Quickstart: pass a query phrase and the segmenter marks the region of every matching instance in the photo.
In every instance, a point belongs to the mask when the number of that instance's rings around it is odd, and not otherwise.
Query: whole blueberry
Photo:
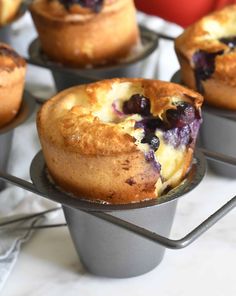
[[[177,106],[177,110],[180,112],[182,119],[186,124],[190,124],[195,118],[196,114],[196,110],[195,107],[190,104],[186,102],[180,102]]]
[[[155,134],[151,133],[146,133],[144,137],[141,141],[141,143],[145,143],[149,144],[150,148],[155,151],[159,148],[160,144],[160,140],[159,139]]]
[[[150,100],[146,97],[142,95],[138,94],[135,94],[131,96],[129,100],[125,101],[123,104],[123,112],[126,114],[139,114],[143,116],[147,116],[150,115]]]
[[[166,117],[168,121],[171,125],[173,127],[182,127],[191,123],[195,119],[195,115],[196,111],[194,107],[190,104],[186,102],[180,102],[176,107],[176,109],[168,109],[166,112]]]
[[[176,126],[179,120],[180,116],[179,111],[176,109],[168,109],[166,112],[166,117],[168,121],[169,121],[172,126]]]

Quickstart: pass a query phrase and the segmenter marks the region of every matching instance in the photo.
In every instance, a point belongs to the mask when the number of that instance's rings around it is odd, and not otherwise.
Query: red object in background
[[[210,12],[223,7],[226,5],[236,3],[236,0],[134,0],[136,5],[137,9],[144,12],[148,14],[155,15],[167,20],[178,24],[184,27],[188,26],[199,19],[203,16],[210,13]]]

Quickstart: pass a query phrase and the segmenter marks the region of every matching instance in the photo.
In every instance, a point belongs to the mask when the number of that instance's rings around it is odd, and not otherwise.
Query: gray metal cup
[[[11,36],[12,36],[11,33],[12,29],[11,31],[11,25],[5,25],[7,26],[0,27],[0,41],[8,44],[11,44],[12,39]]]
[[[13,135],[13,130],[3,134],[0,134],[0,170],[5,171],[6,171],[9,157],[11,148],[12,141]],[[4,182],[0,180],[0,191],[4,189],[5,187],[5,182]]]
[[[118,278],[123,278],[137,276],[152,270],[162,261],[165,251],[164,247],[152,242],[126,230],[122,229],[118,226],[104,221],[85,212],[75,209],[69,207],[63,206],[65,216],[74,245],[83,264],[89,272],[97,275]],[[173,223],[177,202],[177,200],[172,200],[171,202],[154,207],[115,212],[109,212],[114,216],[118,217],[139,226],[168,237]]]
[[[99,67],[93,68],[83,68],[78,69],[74,68],[69,68],[60,64],[56,63],[52,61],[42,52],[40,43],[38,39],[34,40],[29,47],[29,63],[40,66],[47,69],[51,70],[55,83],[58,92],[72,86],[94,82],[102,79],[120,77],[142,77],[143,69],[146,64],[150,62],[152,57],[154,53],[158,47],[158,35],[154,32],[144,27],[140,27],[141,40],[143,45],[142,50],[134,55],[130,58],[114,65],[107,65]]]
[[[216,108],[208,107],[204,107],[203,110],[203,122],[202,126],[200,130],[200,139],[202,147],[203,147],[212,151],[224,154],[228,156],[236,157],[236,112],[229,111],[225,110],[217,110]],[[236,178],[236,167],[232,165],[224,163],[214,162],[216,161],[209,160],[209,165],[212,170],[217,174],[227,177],[232,178]]]

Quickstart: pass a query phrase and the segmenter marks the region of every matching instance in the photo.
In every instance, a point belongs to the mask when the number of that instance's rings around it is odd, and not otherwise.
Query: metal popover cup
[[[0,131],[0,170],[6,171],[8,163],[10,153],[12,142],[13,134],[13,130],[10,131],[5,133],[1,133]],[[6,185],[4,181],[0,180],[0,191],[4,189]]]
[[[15,43],[14,42],[14,32],[12,27],[14,23],[20,19],[25,13],[27,9],[27,4],[24,2],[23,2],[20,7],[18,12],[14,19],[8,23],[2,26],[0,26],[0,42],[3,42],[8,44],[14,47]],[[17,48],[16,49],[17,51]]]
[[[21,106],[18,113],[12,121],[2,127],[0,127],[0,170],[2,171],[6,171],[7,169],[12,142],[13,137],[14,129],[21,124],[26,121],[33,112],[35,108],[35,101],[32,97],[28,92],[24,91]],[[0,191],[4,189],[5,187],[5,182],[4,182],[0,180]]]
[[[200,130],[200,138],[202,147],[203,147],[212,151],[224,154],[236,158],[236,112],[225,110],[218,110],[215,108],[206,105],[203,109],[203,122],[202,126]],[[232,178],[236,178],[236,167],[229,164],[216,162],[211,160],[208,160],[211,169],[216,173],[221,176]]]
[[[232,157],[236,157],[236,111],[221,109],[217,108],[204,104],[202,108],[203,123],[200,128],[199,137],[199,143],[202,147],[211,151],[224,154]],[[218,162],[212,160],[208,160],[209,165],[212,170],[217,174],[224,177],[235,178],[236,176],[236,166],[231,165],[226,163]],[[181,78],[180,71],[177,71],[171,79],[171,81],[179,84],[183,84]]]
[[[56,86],[58,92],[72,86],[94,82],[102,79],[120,77],[143,77],[143,70],[146,64],[150,62],[152,57],[158,46],[158,35],[154,32],[146,28],[140,26],[140,31],[142,47],[139,51],[135,52],[128,58],[122,60],[114,65],[106,65],[94,68],[71,68],[52,61],[42,52],[39,39],[34,40],[29,47],[29,63],[51,70]]]
[[[117,278],[124,278],[138,276],[146,273],[152,270],[160,264],[164,256],[166,248],[121,228],[117,225],[111,224],[87,213],[82,211],[65,206],[63,206],[63,210],[75,248],[82,264],[90,273],[102,276]],[[138,209],[114,211],[110,212],[112,215],[154,232],[168,237],[173,223],[177,204],[177,198],[172,201],[156,206]]]
[[[185,180],[177,187],[161,197],[143,202],[135,203],[131,203],[124,205],[116,205],[92,202],[85,199],[78,199],[61,191],[58,187],[49,180],[47,171],[42,152],[36,155],[31,164],[30,172],[31,178],[36,189],[44,196],[52,200],[62,204],[65,216],[74,245],[82,263],[89,272],[101,276],[120,278],[124,278],[138,276],[150,271],[160,264],[163,258],[166,248],[163,246],[131,232],[116,225],[100,219],[97,215],[109,214],[109,216],[117,217],[151,231],[162,235],[168,238],[174,219],[178,198],[195,188],[201,181],[205,173],[205,159],[201,153],[196,152],[192,166]]]

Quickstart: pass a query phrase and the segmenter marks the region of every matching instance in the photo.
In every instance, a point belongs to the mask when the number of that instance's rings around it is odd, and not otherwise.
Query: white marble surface
[[[141,295],[190,296],[209,295],[220,296],[224,295],[231,296],[236,296],[235,274],[236,254],[236,215],[234,210],[224,218],[195,242],[183,250],[167,250],[162,263],[152,271],[144,275],[128,279],[114,279],[97,277],[86,272],[80,262],[74,248],[67,227],[36,231],[30,241],[23,246],[16,264],[1,293],[2,296],[6,296],[73,295],[91,295],[95,296],[104,295],[122,295],[137,296]],[[233,196],[236,191],[236,180],[224,179],[209,172],[200,185],[193,191],[180,199],[172,231],[171,238],[179,238],[183,236]],[[160,78],[168,80],[178,66],[173,52],[171,55],[172,44],[161,51],[162,60],[159,71]],[[28,74],[28,86],[42,85],[49,88],[53,87],[50,74],[30,66]],[[52,222],[64,222],[63,213]]]

